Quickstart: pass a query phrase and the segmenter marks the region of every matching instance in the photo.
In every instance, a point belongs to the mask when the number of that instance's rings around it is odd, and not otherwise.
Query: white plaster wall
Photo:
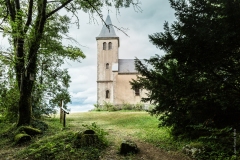
[[[110,39],[106,40],[97,40],[97,45],[98,55],[97,59],[98,63],[98,73],[97,80],[111,80],[113,79],[112,74],[112,70],[111,70],[113,63],[117,63],[118,61],[118,40],[116,39]],[[103,44],[105,41],[108,45],[109,42],[112,42],[112,49],[110,50],[108,50],[108,46],[107,45],[107,50],[103,50]],[[109,63],[109,69],[106,69],[106,63]]]
[[[112,67],[113,63],[117,63],[118,61],[118,46],[119,44],[118,39],[114,39],[108,38],[110,39],[98,39],[97,42],[97,52],[98,50],[97,57],[97,100],[99,104],[103,104],[105,102],[103,101],[114,103],[114,95]],[[106,98],[106,90],[109,90],[110,92],[110,97],[108,98]],[[110,50],[108,50],[108,43],[111,42],[112,42],[112,49]],[[103,50],[103,43],[106,42],[107,44],[106,50]],[[106,69],[106,63],[110,64],[109,65],[109,69]]]
[[[132,88],[131,90],[131,86],[129,82],[133,79],[135,79],[137,78],[137,74],[118,74],[116,80],[116,85],[115,98],[114,100],[115,104],[121,104],[125,103],[136,104],[140,102],[142,97],[146,97],[146,90],[140,90],[140,95],[138,96],[135,95],[135,92]]]

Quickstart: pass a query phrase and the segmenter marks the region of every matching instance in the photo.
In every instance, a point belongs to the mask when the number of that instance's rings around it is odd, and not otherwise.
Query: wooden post
[[[66,125],[66,113],[64,111],[63,116],[63,126],[65,129]]]
[[[63,127],[66,127],[66,114],[69,114],[69,112],[62,107],[61,106],[63,117]]]
[[[63,115],[63,110],[62,109],[63,105],[63,101],[61,100],[60,104],[59,108],[60,106],[60,123],[62,123]]]

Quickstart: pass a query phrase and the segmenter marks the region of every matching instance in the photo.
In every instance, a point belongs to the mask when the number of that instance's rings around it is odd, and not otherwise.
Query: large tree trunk
[[[19,105],[19,117],[17,126],[25,125],[29,125],[31,122],[32,111],[31,100],[31,94],[24,94],[24,93],[20,96]]]
[[[26,77],[24,73],[22,76],[22,83],[20,85],[20,91],[19,108],[19,113],[18,122],[17,126],[25,125],[29,125],[31,123],[32,113],[31,96],[33,85],[33,81],[30,81],[30,77],[29,79],[30,73],[29,75],[28,73]]]
[[[30,75],[31,73],[34,77],[36,76],[37,60],[37,54],[38,50],[40,47],[40,43],[42,38],[44,27],[46,20],[46,8],[47,0],[38,0],[37,5],[38,12],[35,23],[35,27],[32,31],[33,36],[29,44],[29,48],[27,60],[25,63],[25,69],[20,71],[18,70],[17,73],[21,73],[21,79],[18,74],[18,83],[20,91],[19,110],[19,117],[17,126],[25,125],[29,125],[31,122],[32,114],[31,95],[34,82],[34,80],[30,81]],[[24,59],[24,56],[20,57],[20,58]],[[17,66],[17,69],[19,69],[20,66]]]

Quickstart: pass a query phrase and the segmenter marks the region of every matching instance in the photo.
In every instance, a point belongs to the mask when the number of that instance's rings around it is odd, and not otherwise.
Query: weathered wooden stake
[[[66,114],[69,114],[69,112],[62,107],[61,107],[63,114],[63,127],[66,127]]]
[[[66,113],[64,111],[63,118],[63,126],[65,129],[66,125]]]
[[[62,109],[63,105],[63,101],[61,100],[60,104],[59,108],[60,106],[60,123],[62,123],[63,115],[63,110]]]

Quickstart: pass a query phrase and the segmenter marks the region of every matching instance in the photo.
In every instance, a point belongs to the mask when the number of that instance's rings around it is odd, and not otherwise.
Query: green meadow
[[[66,115],[66,126],[64,129],[59,119],[59,115],[54,115],[50,118],[45,118],[44,121],[48,124],[49,128],[41,135],[33,137],[31,141],[24,144],[18,145],[14,144],[11,138],[6,135],[6,133],[11,134],[11,131],[6,132],[9,127],[9,124],[1,125],[4,128],[1,130],[0,145],[3,146],[0,150],[0,159],[47,159],[94,159],[141,159],[141,156],[150,157],[154,159],[154,153],[155,155],[163,154],[170,159],[175,157],[175,159],[189,159],[181,153],[181,148],[188,142],[179,142],[172,139],[169,133],[169,128],[161,127],[162,128],[157,127],[159,122],[157,117],[151,116],[146,112],[105,112],[95,112],[73,113]],[[93,123],[97,124],[97,128],[103,130],[105,136],[106,146],[98,147],[74,148],[72,140],[76,133],[82,131],[87,128],[92,126]],[[140,150],[140,155],[131,155],[123,156],[118,154],[119,148],[122,141],[127,139],[137,142],[141,145]],[[150,149],[152,153],[144,152],[146,148]],[[148,154],[153,154],[153,155],[146,155]]]

